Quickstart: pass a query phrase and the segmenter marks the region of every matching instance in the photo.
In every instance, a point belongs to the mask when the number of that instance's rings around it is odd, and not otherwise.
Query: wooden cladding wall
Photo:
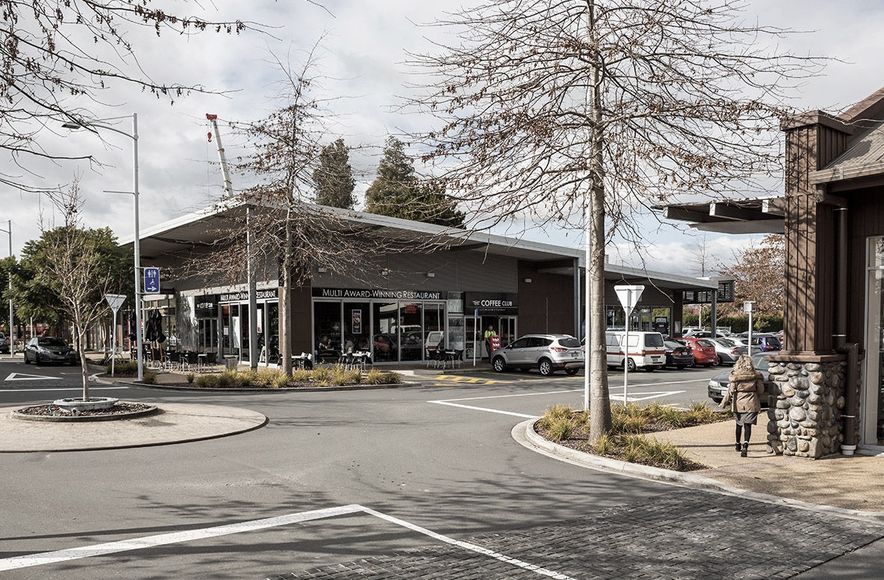
[[[877,187],[850,192],[848,199],[849,249],[849,269],[848,280],[838,282],[847,284],[848,310],[847,341],[861,344],[861,349],[864,349],[866,321],[866,305],[867,241],[869,237],[884,235],[884,187]]]
[[[831,351],[834,313],[835,283],[834,247],[835,239],[833,211],[831,207],[818,202],[822,190],[810,181],[810,174],[822,168],[843,153],[847,146],[848,135],[819,123],[789,130],[786,134],[786,166],[785,170],[786,212],[786,248],[784,346],[788,351],[825,353]]]
[[[787,196],[786,219],[786,236],[785,311],[784,324],[785,348],[790,351],[813,351],[816,329],[814,321],[816,314],[816,251],[817,247],[816,224],[816,202],[812,195],[794,194]]]
[[[810,183],[810,173],[821,169],[844,152],[847,147],[848,135],[832,128],[821,125],[808,125],[790,130],[786,134],[785,187],[785,193],[808,193],[817,191],[817,187]]]

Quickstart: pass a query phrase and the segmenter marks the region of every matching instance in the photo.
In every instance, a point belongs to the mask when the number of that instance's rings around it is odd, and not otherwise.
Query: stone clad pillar
[[[838,118],[816,111],[791,118],[782,127],[786,134],[785,185],[786,200],[785,227],[786,246],[784,350],[771,358],[769,370],[773,387],[768,414],[768,445],[771,452],[793,456],[818,458],[838,451],[842,440],[840,415],[844,405],[843,391],[846,371],[846,357],[833,351],[832,341],[835,301],[834,215],[824,189],[811,181],[811,174],[822,168],[847,149],[847,137],[853,130]]]
[[[842,410],[844,406],[843,390],[847,364],[839,354],[819,358],[814,362],[799,362],[794,356],[784,355],[770,363],[769,371],[771,379],[775,386],[775,398],[771,396],[771,407],[768,412],[768,444],[772,451],[778,454],[814,458],[838,452],[843,437],[840,431]]]

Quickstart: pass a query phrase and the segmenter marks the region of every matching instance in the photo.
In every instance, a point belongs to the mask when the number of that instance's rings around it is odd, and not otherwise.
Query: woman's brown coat
[[[764,392],[763,376],[757,371],[752,374],[744,373],[732,373],[729,378],[729,384],[728,389],[720,406],[723,408],[729,403],[731,404],[731,410],[736,413],[754,412],[758,413],[761,409],[760,399]]]

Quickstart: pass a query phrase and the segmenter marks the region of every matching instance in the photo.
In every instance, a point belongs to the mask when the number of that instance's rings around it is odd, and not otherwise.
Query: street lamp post
[[[141,285],[139,211],[139,178],[137,112],[131,115],[132,127],[131,134],[111,126],[97,124],[106,121],[129,118],[129,116],[101,119],[85,124],[81,124],[73,122],[65,123],[61,126],[68,129],[97,128],[112,131],[130,138],[133,142],[133,192],[111,192],[115,193],[125,193],[133,195],[134,199],[134,295],[135,300],[134,305],[136,323],[135,327],[136,339],[137,377],[138,381],[143,380],[143,337],[141,319]]]
[[[10,358],[14,357],[14,341],[15,337],[14,328],[14,309],[11,291],[12,291],[12,272],[10,268],[8,275],[8,287],[10,294],[8,302],[9,314],[9,318],[8,339],[10,351]],[[8,220],[8,229],[4,230],[0,227],[0,232],[4,232],[8,234],[9,244],[9,258],[13,258],[12,224],[11,220]]]

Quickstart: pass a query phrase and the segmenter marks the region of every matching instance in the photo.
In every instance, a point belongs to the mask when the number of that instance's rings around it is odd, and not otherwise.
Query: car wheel
[[[543,376],[549,376],[553,374],[553,369],[552,364],[549,360],[544,358],[539,361],[538,366],[539,373]]]
[[[492,367],[494,371],[498,372],[498,373],[506,371],[506,364],[504,358],[500,356],[498,356],[493,359],[492,363]]]
[[[24,354],[24,364],[30,364],[30,361],[28,357],[27,350]]]
[[[629,357],[628,362],[628,369],[630,372],[634,372],[637,368],[635,361]]]
[[[572,376],[576,375],[579,369],[566,369],[566,371],[565,371],[567,375]]]

